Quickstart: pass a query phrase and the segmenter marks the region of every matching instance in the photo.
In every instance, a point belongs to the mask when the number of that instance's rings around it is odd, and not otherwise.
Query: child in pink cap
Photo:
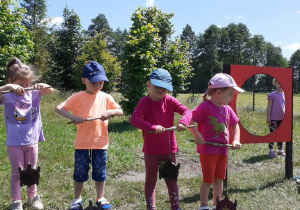
[[[223,73],[218,73],[208,82],[208,89],[203,98],[204,102],[197,106],[192,112],[192,119],[190,123],[192,125],[198,124],[198,127],[189,128],[194,137],[197,148],[197,152],[200,153],[200,160],[203,176],[203,181],[200,188],[200,200],[201,204],[198,210],[209,210],[208,201],[208,197],[211,186],[213,184],[213,209],[216,209],[216,200],[217,196],[221,197],[223,189],[223,180],[225,179],[227,163],[228,148],[206,144],[204,142],[213,142],[221,144],[229,144],[229,127],[231,129],[233,140],[232,144],[234,149],[240,149],[241,146],[240,141],[240,129],[238,123],[239,119],[232,109],[228,104],[232,99],[234,93],[244,92],[244,90],[238,87],[233,79],[230,75]]]

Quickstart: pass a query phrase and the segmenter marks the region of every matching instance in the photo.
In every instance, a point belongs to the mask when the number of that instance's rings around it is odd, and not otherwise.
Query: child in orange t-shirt
[[[96,202],[97,206],[101,206],[101,209],[111,209],[111,205],[109,203],[104,197],[104,188],[106,177],[106,151],[108,148],[109,143],[108,132],[108,119],[113,116],[122,116],[123,112],[119,105],[114,101],[113,97],[101,91],[103,87],[104,81],[108,81],[103,67],[99,63],[92,61],[84,67],[81,79],[82,83],[86,85],[86,90],[75,94],[68,98],[67,100],[56,107],[56,112],[64,117],[68,118],[77,124],[77,132],[75,142],[75,159],[73,179],[74,179],[74,188],[75,198],[72,203],[70,209],[82,210],[82,202],[81,193],[83,189],[83,183],[88,180],[89,162],[93,166],[92,177],[95,182],[95,185],[97,196]],[[85,121],[83,120],[87,118],[96,118],[97,116],[101,120]],[[70,113],[71,110],[73,114]]]

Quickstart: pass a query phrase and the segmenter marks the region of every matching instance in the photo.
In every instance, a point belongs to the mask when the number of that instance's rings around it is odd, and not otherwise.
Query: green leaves
[[[133,22],[126,44],[124,48],[124,53],[122,65],[123,66],[122,81],[125,87],[122,91],[124,99],[121,103],[124,110],[127,114],[131,114],[139,101],[147,92],[147,88],[146,84],[149,79],[149,75],[155,68],[164,68],[169,71],[173,78],[173,95],[177,95],[179,91],[183,89],[184,80],[189,76],[191,76],[191,68],[189,64],[188,49],[188,45],[184,42],[177,40],[174,42],[170,41],[171,34],[173,33],[172,25],[169,19],[173,17],[173,14],[164,13],[155,7],[142,8],[140,6],[132,15],[131,19]]]
[[[27,31],[25,27],[22,24],[22,16],[24,13],[24,9],[19,8],[15,7],[12,7],[16,5],[10,0],[0,1],[0,84],[2,85],[4,80],[5,74],[5,69],[6,65],[10,58],[14,56],[18,57],[22,62],[26,62],[30,56],[32,52],[33,48],[32,37],[31,33]]]

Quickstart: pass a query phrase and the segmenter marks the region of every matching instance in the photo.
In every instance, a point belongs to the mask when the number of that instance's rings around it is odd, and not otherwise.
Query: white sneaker
[[[44,207],[42,203],[39,195],[35,195],[34,197],[30,199],[29,197],[28,200],[29,205],[31,205],[34,209],[39,210],[45,209],[44,208]]]
[[[23,201],[20,200],[12,202],[11,206],[11,210],[23,210],[22,203],[22,202]]]

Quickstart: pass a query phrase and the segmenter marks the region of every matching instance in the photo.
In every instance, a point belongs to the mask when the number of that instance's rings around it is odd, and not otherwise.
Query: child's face
[[[29,79],[18,79],[13,82],[12,83],[10,79],[8,79],[8,81],[9,83],[19,85],[24,88],[28,88],[30,86],[31,80]]]
[[[86,85],[86,92],[90,94],[96,94],[103,88],[104,82],[105,81],[100,81],[95,83],[91,83],[87,78],[81,78],[82,82],[82,83]]]
[[[150,81],[148,83],[149,92],[149,96],[152,100],[156,101],[160,101],[162,98],[166,96],[168,90],[167,89],[152,85]]]
[[[279,81],[275,81],[274,84],[277,90],[282,90],[282,88],[280,84],[277,82]]]
[[[220,103],[223,105],[228,105],[232,99],[233,97],[233,93],[234,95],[235,89],[231,87],[229,88],[228,88],[224,90],[218,90],[220,91],[219,94]]]

